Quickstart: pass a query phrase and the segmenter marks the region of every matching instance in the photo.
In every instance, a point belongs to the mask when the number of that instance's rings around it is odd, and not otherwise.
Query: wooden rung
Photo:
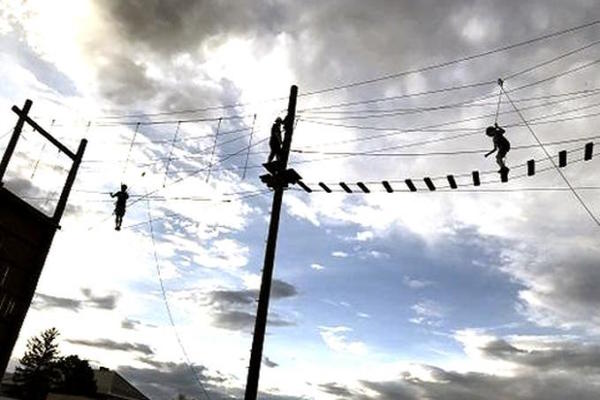
[[[480,186],[480,182],[479,171],[473,171],[472,173],[472,177],[474,186]]]
[[[533,176],[535,173],[535,160],[533,159],[531,159],[527,161],[527,175],[529,176]]]
[[[357,182],[357,186],[365,193],[370,193],[370,191],[365,185],[363,182]]]
[[[352,191],[344,182],[340,182],[339,184],[342,189],[347,193],[352,193]]]
[[[447,179],[449,184],[452,189],[457,189],[457,184],[453,175],[447,175]]]
[[[567,154],[566,150],[563,150],[558,153],[559,159],[559,167],[565,167],[567,164]]]
[[[312,189],[305,184],[301,181],[298,181],[297,184],[304,190],[308,193],[312,193]]]
[[[382,184],[387,192],[392,194],[393,190],[391,186],[388,181],[382,181]]]
[[[594,143],[592,142],[590,142],[585,145],[584,156],[584,160],[587,161],[591,160],[593,155],[593,149]]]
[[[405,183],[411,192],[416,192],[417,190],[417,189],[413,183],[411,179],[407,179],[406,178]]]
[[[501,180],[501,182],[505,183],[508,182],[508,176],[509,170],[507,169],[505,169],[500,172]]]
[[[433,183],[429,177],[426,177],[425,179],[424,177],[424,181],[430,191],[435,191],[436,189],[435,185]]]
[[[332,191],[325,183],[321,182],[318,183],[318,184],[325,192],[329,193],[333,192]]]

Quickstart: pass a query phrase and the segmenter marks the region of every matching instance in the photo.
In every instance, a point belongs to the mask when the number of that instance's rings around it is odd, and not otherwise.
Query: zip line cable
[[[136,126],[128,151],[127,156],[125,161],[121,179],[123,182],[123,178],[124,180],[127,169],[129,160],[131,153],[140,125],[139,122]]]
[[[545,147],[539,139],[534,131],[530,126],[528,122],[523,115],[512,101],[511,97],[507,93],[501,84],[500,87],[505,96],[517,113],[545,154],[561,177],[565,183],[571,190],[574,196],[596,224],[596,225],[600,226],[600,221],[592,212],[581,197],[577,192],[572,186],[569,181],[553,159],[550,155]]]
[[[217,130],[215,135],[215,139],[211,154],[211,157],[210,157],[208,170],[206,178],[206,179],[207,184],[210,178],[210,177],[212,166],[213,159],[217,144],[218,137],[221,125],[222,120],[220,119],[219,118],[218,123]]]
[[[450,87],[429,91],[427,91],[396,96],[390,96],[366,100],[350,102],[343,102],[335,104],[305,108],[297,112],[302,113],[307,111],[329,109],[337,107],[344,107],[382,102],[404,98],[449,91],[457,90],[472,87],[483,86],[489,84],[495,84],[497,81],[487,81],[466,85]],[[555,74],[543,79],[511,89],[509,92],[510,93],[544,83],[579,71],[600,63],[600,58],[571,69]],[[487,95],[482,97],[483,99],[493,97],[496,95]]]
[[[156,270],[160,285],[161,292],[166,311],[175,336],[178,343],[186,364],[190,370],[196,381],[207,399],[210,400],[210,397],[207,392],[198,375],[199,375],[191,362],[183,343],[176,326],[169,303],[162,276],[160,264],[157,252],[156,243],[151,212],[150,204],[147,200],[148,223],[153,249]]]
[[[243,181],[245,179],[248,165],[248,162],[250,154],[250,147],[252,143],[252,138],[253,136],[256,119],[256,114],[254,114],[254,117],[252,127],[252,131],[251,129],[248,145],[248,151],[247,151],[245,163],[242,178]]]
[[[172,160],[172,155],[174,146],[179,132],[180,124],[178,121],[177,125],[173,138],[169,152],[167,163],[165,169],[165,173],[163,183],[163,188],[166,184],[166,182],[168,178],[168,174],[170,165]]]

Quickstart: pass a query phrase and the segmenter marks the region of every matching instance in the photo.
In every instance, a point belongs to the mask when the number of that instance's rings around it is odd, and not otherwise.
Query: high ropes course
[[[543,142],[534,128],[575,121],[586,121],[600,116],[600,102],[582,103],[600,95],[600,87],[573,87],[568,91],[549,91],[518,97],[514,95],[537,89],[600,65],[600,59],[588,54],[579,61],[539,79],[526,81],[515,79],[591,50],[600,44],[600,40],[592,41],[513,71],[509,71],[501,78],[457,83],[442,87],[379,97],[348,98],[343,101],[323,102],[319,96],[340,93],[350,96],[351,90],[455,66],[599,27],[600,19],[581,25],[455,59],[363,80],[313,89],[296,94],[298,99],[307,101],[307,106],[296,109],[295,98],[292,119],[283,122],[286,132],[300,125],[352,132],[355,136],[322,142],[308,138],[301,147],[291,147],[291,138],[279,139],[285,151],[283,166],[287,167],[289,154],[300,156],[301,160],[290,160],[289,165],[298,166],[354,158],[368,159],[450,157],[483,154],[488,149],[472,148],[398,152],[399,149],[418,148],[483,135],[490,121],[504,120],[502,126],[512,132],[525,128],[535,143],[513,145],[511,151],[542,150],[544,157],[524,159],[506,169],[448,171],[443,175],[423,174],[419,176],[383,177],[377,180],[349,179],[306,181],[293,170],[281,170],[294,173],[282,178],[298,185],[285,189],[300,193],[364,195],[375,193],[472,193],[526,191],[570,191],[596,224],[600,226],[600,221],[580,196],[578,191],[599,190],[600,186],[573,186],[563,171],[574,164],[591,162],[594,158],[600,135],[584,136]],[[149,228],[162,296],[184,358],[205,397],[210,399],[175,327],[159,265],[154,224],[161,219],[182,217],[179,212],[165,213],[160,217],[152,216],[151,202],[203,202],[207,204],[230,203],[265,195],[281,186],[279,172],[272,163],[258,163],[259,157],[272,159],[272,151],[262,150],[274,137],[260,133],[269,128],[254,107],[270,105],[272,115],[281,114],[286,96],[256,102],[210,105],[200,107],[147,112],[129,111],[101,115],[94,119],[71,121],[46,116],[52,129],[80,126],[99,144],[125,146],[124,157],[84,158],[81,162],[82,172],[102,172],[105,167],[116,166],[118,177],[112,176],[113,186],[128,180],[134,193],[126,197],[128,209],[137,204],[146,204],[145,221],[125,225],[123,229]],[[168,188],[194,177],[199,185],[213,185],[219,173],[230,173],[245,181],[250,170],[261,170],[266,167],[271,174],[259,177],[269,188],[258,188],[247,182],[248,187],[205,195],[160,195]],[[553,170],[560,176],[565,186],[531,187],[511,186],[511,182],[521,182]],[[114,202],[107,196],[116,194],[95,188],[74,188],[83,202]],[[369,143],[400,138],[410,134],[439,135],[405,143],[386,143],[377,147],[365,148]],[[432,118],[437,112],[460,113],[480,109],[486,112],[460,119]],[[156,177],[156,188],[130,181],[151,174]],[[406,126],[400,127],[395,121],[387,127],[369,122],[401,117]],[[43,147],[33,161],[32,179],[42,165]],[[131,137],[124,135],[116,140],[107,134],[113,128],[123,128]],[[547,108],[553,111],[526,118],[523,113]],[[44,202],[55,199],[52,195],[23,197]],[[397,105],[399,101],[419,101],[426,98],[426,104]],[[207,128],[211,133],[187,135],[200,127]],[[450,96],[450,100],[435,102],[429,99],[435,96]],[[477,95],[461,99],[460,94],[480,90]],[[347,145],[361,145],[360,150],[339,148]],[[547,148],[556,146],[564,146],[558,152]],[[509,111],[501,109],[502,102],[510,107]],[[142,147],[142,156],[136,155],[136,149]],[[579,102],[572,107],[564,108],[570,102]],[[73,140],[72,136],[58,139]]]

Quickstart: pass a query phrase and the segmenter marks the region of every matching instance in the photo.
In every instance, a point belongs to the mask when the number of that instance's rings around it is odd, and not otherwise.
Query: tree
[[[65,394],[86,396],[92,396],[96,394],[97,388],[94,373],[87,360],[82,360],[75,354],[59,359],[56,364],[58,371],[60,372],[61,378],[54,391]]]
[[[57,368],[56,363],[59,357],[58,346],[55,341],[59,335],[58,329],[52,328],[41,333],[39,337],[30,338],[27,343],[27,349],[24,355],[20,360],[15,372],[14,377],[15,382],[20,383],[22,396],[29,400],[43,400],[53,385],[59,382],[61,375]]]

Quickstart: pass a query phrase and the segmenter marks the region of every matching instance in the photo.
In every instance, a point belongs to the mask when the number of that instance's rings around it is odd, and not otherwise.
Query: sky
[[[74,151],[83,137],[90,142],[11,361],[12,368],[23,354],[27,339],[51,327],[59,328],[61,354],[77,354],[95,365],[115,369],[152,399],[169,400],[180,394],[196,399],[242,398],[245,386],[272,196],[259,179],[268,151],[267,141],[273,119],[285,116],[290,85],[300,88],[290,163],[313,193],[292,186],[284,195],[259,390],[263,399],[527,399],[596,399],[600,391],[599,264],[600,215],[598,157],[582,162],[584,144],[597,141],[599,32],[595,0],[547,0],[361,1],[357,0],[236,2],[183,0],[0,1],[0,150],[4,149],[17,117],[9,108],[33,99],[32,117]],[[29,128],[25,128],[4,180],[6,187],[46,213],[51,213],[71,162]],[[508,183],[500,183],[494,157],[482,157],[493,146],[484,129],[498,120],[512,145],[506,161],[511,170]],[[126,182],[131,195],[121,232],[113,229],[113,191]],[[558,173],[552,164],[560,150],[568,150],[568,165]],[[525,162],[536,159],[536,176],[526,177]],[[472,186],[471,171],[481,171],[482,186]],[[459,189],[447,189],[447,174],[455,175]],[[431,177],[438,190],[429,192],[422,178]],[[403,180],[411,178],[419,190],[410,193]],[[395,193],[385,193],[382,180],[390,181]],[[324,181],[335,192],[326,194],[317,184]],[[363,193],[355,183],[364,182],[372,193]],[[345,193],[338,184],[345,181],[354,193]],[[503,96],[496,79],[504,78]]]

